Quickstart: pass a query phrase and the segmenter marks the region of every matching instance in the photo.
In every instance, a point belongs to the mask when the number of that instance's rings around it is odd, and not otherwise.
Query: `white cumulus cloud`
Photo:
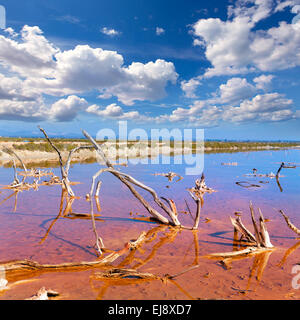
[[[0,119],[13,119],[15,113],[15,118],[30,121],[30,114],[33,121],[37,119],[53,119],[59,121],[70,121],[75,118],[78,112],[85,110],[88,106],[85,100],[77,96],[94,91],[102,98],[115,97],[124,104],[132,105],[137,101],[147,100],[152,101],[165,97],[167,83],[176,83],[178,76],[173,63],[160,59],[146,63],[134,62],[125,66],[123,56],[115,51],[105,50],[101,48],[93,48],[88,45],[79,45],[69,50],[62,50],[54,46],[43,34],[42,30],[38,26],[31,27],[26,25],[21,30],[19,35],[13,30],[7,30],[6,35],[0,35],[0,66],[5,72],[0,72]],[[62,98],[51,105],[44,104],[44,95]],[[127,117],[134,117],[134,113],[127,113]]]
[[[189,98],[197,98],[197,96],[195,93],[196,89],[198,88],[201,83],[199,79],[195,78],[191,78],[191,79],[187,81],[185,80],[181,81],[181,88],[184,92],[186,97]]]
[[[160,27],[156,27],[156,35],[160,36],[161,35],[165,33],[165,29],[164,29]]]
[[[117,36],[121,34],[122,33],[112,28],[104,27],[100,29],[102,30],[101,31],[102,33],[111,37],[113,37]]]
[[[224,21],[218,18],[200,19],[192,26],[192,33],[197,41],[193,44],[200,44],[205,46],[205,55],[212,65],[212,67],[207,69],[204,76],[209,77],[223,75],[230,75],[246,73],[256,71],[269,71],[286,69],[300,65],[300,58],[299,54],[300,46],[300,32],[299,34],[300,21],[296,23],[288,23],[284,21],[280,22],[278,26],[270,28],[266,30],[259,30],[255,29],[258,22],[273,14],[273,1],[269,0],[244,0],[236,2],[235,6],[230,6],[228,19]]]
[[[72,95],[64,99],[61,99],[52,104],[52,105],[48,112],[50,117],[53,119],[57,121],[70,121],[74,119],[80,111],[84,111],[87,107],[88,103],[85,99],[77,97],[78,96]]]

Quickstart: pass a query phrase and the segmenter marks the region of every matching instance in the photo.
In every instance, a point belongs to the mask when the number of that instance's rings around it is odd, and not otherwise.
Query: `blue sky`
[[[6,8],[6,29],[0,30],[0,135],[30,135],[38,132],[37,125],[41,125],[52,134],[65,136],[80,135],[80,129],[84,128],[93,134],[102,128],[118,129],[118,121],[128,121],[128,128],[205,128],[205,138],[215,139],[265,139],[300,140],[300,76],[300,0],[185,1],[153,0],[70,1],[0,0],[0,4]]]

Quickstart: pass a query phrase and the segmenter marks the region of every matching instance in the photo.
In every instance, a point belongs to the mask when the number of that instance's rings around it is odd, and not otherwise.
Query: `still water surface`
[[[218,192],[205,195],[198,232],[174,229],[143,220],[148,214],[120,181],[107,172],[101,176],[102,186],[99,199],[101,210],[94,205],[97,231],[102,238],[106,248],[120,251],[129,240],[137,238],[143,230],[147,232],[148,239],[139,249],[116,260],[112,266],[131,268],[161,276],[168,274],[173,275],[198,264],[197,268],[178,276],[175,280],[164,282],[159,280],[141,281],[134,279],[119,281],[105,281],[97,279],[97,272],[102,271],[96,268],[63,272],[38,272],[14,275],[6,274],[9,289],[0,291],[0,299],[24,299],[34,295],[42,286],[60,292],[59,299],[300,299],[300,290],[292,288],[292,267],[300,261],[300,243],[277,211],[282,208],[294,224],[300,228],[300,207],[299,202],[300,180],[300,168],[281,170],[280,187],[273,178],[247,176],[255,167],[260,174],[276,173],[281,161],[300,164],[300,150],[287,150],[213,154],[205,154],[205,168],[206,184]],[[8,190],[0,190],[0,262],[27,259],[46,264],[96,260],[97,256],[94,246],[94,237],[91,219],[58,216],[61,203],[61,191],[59,186],[43,187],[37,190],[19,192],[16,203],[15,195],[3,202],[12,192]],[[261,208],[265,218],[269,219],[267,225],[272,243],[277,249],[272,252],[233,261],[228,270],[217,261],[202,257],[211,253],[233,251],[233,229],[229,217],[237,211],[242,212],[242,222],[252,231],[249,213],[250,200],[256,209]],[[192,221],[187,211],[185,199],[194,213],[195,208],[186,189],[193,186],[196,176],[185,176],[185,165],[175,164],[172,158],[170,165],[130,165],[122,170],[156,190],[158,194],[175,201],[183,224],[191,225]],[[75,199],[72,205],[73,213],[89,213],[90,207],[84,196],[89,190],[92,176],[100,167],[96,164],[75,164],[70,171],[70,179],[81,183],[72,188],[79,199]],[[183,180],[169,182],[165,177],[152,175],[170,170],[184,176]],[[0,184],[9,184],[13,179],[12,169],[0,168]],[[239,181],[245,181],[261,186],[258,188],[243,188],[235,183]],[[237,166],[221,165],[237,161]],[[53,171],[59,175],[59,170],[55,167]],[[146,193],[146,199],[152,201]]]

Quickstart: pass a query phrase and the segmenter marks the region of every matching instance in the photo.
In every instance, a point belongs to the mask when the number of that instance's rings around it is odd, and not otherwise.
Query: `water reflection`
[[[177,236],[180,232],[179,228],[176,228],[160,225],[149,230],[139,246],[129,251],[125,248],[118,251],[117,257],[123,257],[122,261],[115,265],[110,263],[97,267],[86,263],[82,265],[62,264],[55,267],[50,265],[44,265],[44,268],[23,268],[21,262],[14,262],[21,266],[18,270],[6,266],[11,265],[13,262],[5,263],[0,264],[0,268],[5,272],[6,280],[8,284],[5,288],[5,291],[19,284],[27,283],[46,273],[77,272],[92,269],[93,273],[90,276],[90,285],[92,290],[97,293],[97,299],[104,299],[106,293],[110,287],[131,285],[135,285],[140,283],[154,281],[160,281],[161,285],[166,285],[170,283],[176,286],[188,299],[195,299],[184,288],[175,281],[176,278],[198,267],[199,248],[197,231],[193,231],[193,241],[195,257],[192,263],[175,275],[164,274],[160,275],[154,275],[149,279],[142,279],[129,277],[113,279],[100,277],[96,274],[101,270],[111,270],[115,268],[129,270],[138,270],[154,259],[158,252],[162,247],[175,241]],[[55,221],[62,216],[63,210],[61,205],[58,217]],[[103,283],[100,287],[96,286],[99,282]],[[112,250],[106,250],[106,252],[115,252]],[[50,230],[48,230],[48,235]]]
[[[8,200],[14,196],[15,196],[15,198],[13,212],[16,212],[17,207],[18,195],[19,191],[14,191],[0,202],[0,206]]]
[[[278,267],[283,268],[284,264],[285,264],[288,257],[289,256],[300,247],[300,241],[298,242],[288,249],[286,251],[283,257],[279,263],[277,265]]]
[[[244,211],[253,197],[258,205],[262,205],[270,220],[270,235],[279,250],[271,257],[272,252],[265,252],[254,255],[224,259],[218,272],[208,269],[211,274],[207,288],[211,288],[221,279],[235,279],[237,272],[243,279],[243,289],[238,289],[245,294],[259,289],[264,279],[264,294],[269,287],[268,264],[281,253],[281,247],[287,247],[291,240],[280,219],[276,218],[273,207],[289,210],[295,224],[299,225],[298,205],[299,175],[298,169],[284,171],[285,177],[271,180],[260,177],[248,179],[250,183],[259,184],[260,188],[241,188],[234,183],[239,180],[247,180],[240,177],[252,169],[254,164],[264,172],[270,172],[273,168],[270,164],[270,157],[291,161],[299,158],[299,152],[294,151],[286,156],[275,151],[272,155],[265,152],[257,153],[226,155],[206,155],[205,171],[207,175],[208,183],[218,190],[218,194],[207,198],[201,215],[200,232],[184,231],[188,236],[184,239],[179,236],[183,231],[165,226],[155,224],[146,218],[127,216],[130,210],[140,211],[140,207],[126,195],[127,190],[118,189],[118,202],[112,195],[115,186],[109,177],[103,182],[104,187],[101,191],[101,202],[98,198],[93,199],[95,212],[94,217],[97,223],[107,222],[102,229],[106,231],[111,227],[115,228],[114,221],[118,226],[111,233],[114,245],[105,251],[103,256],[97,257],[97,251],[85,241],[94,240],[94,234],[88,229],[78,244],[70,235],[79,231],[82,225],[92,226],[92,218],[88,203],[83,199],[71,199],[56,186],[51,189],[43,186],[37,195],[25,190],[21,194],[7,190],[0,192],[0,214],[1,221],[0,235],[6,242],[1,243],[1,259],[6,259],[6,252],[21,252],[18,247],[23,238],[28,247],[23,256],[30,257],[35,256],[38,261],[49,257],[54,260],[63,258],[81,261],[80,255],[99,261],[118,247],[118,232],[124,232],[123,237],[129,237],[144,228],[148,231],[144,243],[138,248],[128,251],[117,259],[113,264],[99,268],[93,267],[78,267],[68,271],[76,281],[78,271],[84,273],[89,281],[82,284],[88,284],[99,299],[110,298],[115,287],[132,289],[135,298],[143,295],[135,290],[133,285],[152,281],[154,289],[160,286],[168,286],[168,291],[176,288],[188,299],[193,299],[201,289],[195,287],[194,276],[195,269],[200,265],[206,268],[212,267],[210,261],[205,261],[199,256],[216,249],[237,251],[243,248],[240,244],[237,234],[228,234],[229,216],[235,210]],[[167,198],[177,199],[179,215],[186,209],[184,218],[194,220],[193,214],[185,200],[184,189],[193,183],[194,177],[185,176],[181,182],[172,184],[168,189],[161,185],[161,179],[152,176],[153,171],[168,172],[168,168],[161,166],[152,168],[138,165],[126,169],[156,188]],[[162,280],[129,279],[105,280],[97,278],[97,272],[113,268],[153,271]],[[50,272],[58,274],[64,272],[64,269],[54,270],[47,269],[15,273],[5,272],[5,278],[8,282],[9,287],[36,280],[42,275]],[[86,186],[90,184],[90,175],[96,167],[90,165],[74,165],[72,172],[74,180],[83,182],[77,188],[78,194],[86,194]],[[300,246],[300,242],[297,242],[279,256],[275,271],[298,260],[295,252]],[[178,252],[184,252],[183,259],[177,269],[177,278],[167,278],[165,273],[170,272],[174,257],[168,254],[168,245]],[[1,181],[9,181],[11,171],[1,168]],[[173,165],[169,169],[184,176],[184,167]],[[160,271],[157,262],[163,253],[165,261]],[[234,162],[238,162],[238,166],[221,166],[220,162]],[[207,214],[213,221],[208,224],[201,223]],[[278,280],[285,279],[279,271]],[[67,225],[66,232],[60,231]],[[5,240],[7,233],[11,238]],[[82,297],[74,291],[72,294]],[[48,255],[47,249],[53,251]],[[56,245],[61,248],[55,251]],[[285,288],[277,288],[282,292]],[[105,245],[108,240],[103,238]],[[48,197],[48,190],[52,198]],[[214,237],[216,241],[209,241]]]
[[[251,282],[255,275],[256,274],[255,278],[256,282],[254,285],[253,291],[256,291],[262,279],[263,274],[266,267],[268,263],[269,258],[272,253],[272,251],[266,251],[255,255],[248,279],[247,287],[246,288],[245,293],[246,293],[250,290]]]
[[[99,300],[104,299],[110,287],[127,286],[140,284],[145,282],[160,281],[162,285],[166,285],[170,283],[174,285],[189,299],[197,299],[188,293],[188,291],[178,284],[174,279],[185,273],[191,271],[199,266],[198,262],[199,256],[199,244],[197,231],[193,231],[193,243],[195,250],[195,257],[193,262],[186,268],[174,275],[164,274],[160,276],[156,275],[150,278],[144,279],[145,278],[127,277],[114,279],[110,277],[106,278],[102,276],[98,277],[97,272],[90,276],[90,284],[93,291],[97,293],[97,299]],[[151,261],[155,256],[161,247],[174,241],[178,235],[179,229],[161,225],[149,230],[146,235],[146,239],[141,246],[130,251],[128,255],[116,267],[118,270],[123,268],[137,271]],[[100,287],[96,285],[99,282],[103,284]],[[148,246],[150,243],[150,248],[143,248]],[[154,242],[158,237],[158,242]],[[142,255],[137,257],[137,254]]]

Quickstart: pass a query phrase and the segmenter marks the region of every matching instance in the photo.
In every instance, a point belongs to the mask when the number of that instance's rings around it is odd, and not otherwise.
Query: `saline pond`
[[[106,278],[100,275],[109,267],[91,267],[54,270],[40,270],[11,273],[0,267],[0,300],[27,299],[43,287],[54,290],[60,294],[54,299],[84,300],[105,299],[143,300],[150,299],[300,299],[300,292],[297,275],[300,271],[295,267],[300,261],[300,241],[295,233],[289,228],[278,210],[283,209],[294,225],[300,227],[300,206],[299,202],[300,180],[300,167],[282,169],[278,185],[275,178],[248,175],[256,167],[258,174],[276,173],[281,162],[300,164],[300,150],[290,150],[205,154],[205,171],[206,185],[218,191],[214,193],[205,194],[198,231],[185,230],[162,225],[149,220],[147,212],[123,184],[110,173],[103,173],[100,177],[102,184],[98,204],[94,202],[94,211],[97,231],[107,249],[106,255],[113,251],[122,250],[128,241],[138,238],[142,231],[146,232],[146,238],[138,248],[128,251],[113,262],[112,267],[132,269],[158,276],[147,279],[132,276],[121,278]],[[26,259],[43,264],[54,264],[101,260],[94,247],[95,239],[90,213],[90,204],[84,197],[89,191],[92,176],[99,168],[98,163],[88,164],[75,164],[71,167],[69,176],[71,181],[81,182],[72,187],[77,197],[68,209],[69,214],[64,214],[66,201],[61,202],[61,189],[59,185],[45,186],[20,192],[16,196],[12,190],[0,189],[0,264],[9,261]],[[191,225],[192,221],[186,205],[186,200],[194,215],[195,205],[186,188],[194,187],[196,176],[185,176],[185,165],[177,165],[171,158],[171,165],[149,165],[137,164],[119,169],[156,190],[158,195],[175,200],[182,224]],[[259,207],[263,213],[274,250],[230,260],[227,264],[205,257],[212,253],[233,251],[237,249],[230,217],[240,215],[245,226],[253,231],[249,209],[251,200],[257,214]],[[13,181],[13,169],[1,167],[0,172],[0,185],[7,185]],[[153,173],[177,172],[183,179],[177,182],[177,178],[170,182],[166,178]],[[60,177],[59,168],[53,168],[54,173]],[[178,275],[171,279],[164,275]],[[144,197],[151,202],[149,194]]]

